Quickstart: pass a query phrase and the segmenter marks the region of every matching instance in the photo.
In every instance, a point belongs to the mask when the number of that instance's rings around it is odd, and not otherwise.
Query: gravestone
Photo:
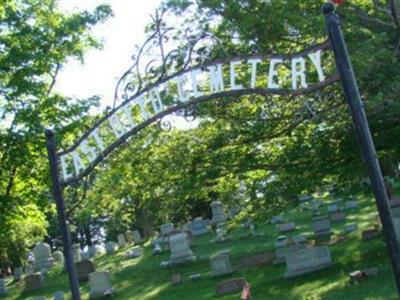
[[[304,234],[300,234],[298,235],[297,235],[292,238],[295,243],[298,244],[302,244],[307,243],[307,236]]]
[[[290,255],[294,252],[304,248],[306,247],[305,243],[295,243],[292,239],[288,239],[288,242],[286,246],[278,248],[276,248],[275,252],[275,256],[273,262],[274,265],[276,265],[284,263],[285,261],[286,256]]]
[[[141,256],[142,256],[144,251],[142,247],[138,246],[135,247],[127,252],[126,255],[126,257],[130,259],[131,258],[137,258]]]
[[[33,274],[34,272],[34,270],[32,264],[28,264],[25,268],[25,273],[28,274]]]
[[[41,242],[37,244],[36,245],[32,251],[35,258],[35,260],[33,266],[35,271],[39,271],[44,268],[48,269],[52,267],[54,263],[54,260],[51,253],[51,249],[49,245],[47,243]]]
[[[58,250],[53,253],[53,257],[56,264],[63,265],[64,265],[64,257],[63,253],[59,250]]]
[[[358,229],[358,225],[355,223],[349,223],[351,224],[346,224],[345,227],[345,231],[346,233],[350,233],[356,231]]]
[[[125,233],[125,237],[127,244],[133,244],[134,240],[133,239],[133,232],[131,230],[127,230]]]
[[[34,274],[29,274],[25,276],[24,277],[25,288],[24,290],[25,292],[29,292],[37,290],[43,287],[43,283],[44,279],[43,275],[40,273],[32,273]]]
[[[117,244],[115,242],[111,241],[110,241],[106,243],[105,248],[107,255],[110,255],[114,253],[117,249]]]
[[[275,244],[275,248],[281,248],[287,246],[288,242],[288,238],[285,236],[280,236],[276,239]]]
[[[162,224],[160,227],[160,235],[164,237],[169,235],[174,229],[175,231],[174,225],[171,223],[165,223],[167,224]]]
[[[79,244],[75,244],[73,245],[72,246],[73,260],[74,262],[78,262],[81,261],[81,251],[80,246]]]
[[[81,260],[89,260],[91,258],[89,253],[87,252],[82,252],[81,255]]]
[[[64,300],[64,293],[61,291],[59,291],[55,293],[54,296],[53,300]]]
[[[271,224],[274,225],[279,224],[284,222],[283,217],[281,216],[273,216],[271,219]]]
[[[227,234],[227,230],[223,224],[219,224],[216,230],[216,242],[224,242],[228,240]]]
[[[134,230],[133,233],[133,238],[134,244],[137,244],[135,245],[143,243],[143,240],[141,236],[139,231],[138,230]]]
[[[173,274],[172,277],[171,281],[172,285],[176,285],[182,283],[182,275],[180,274]]]
[[[89,294],[91,299],[95,299],[104,297],[112,295],[114,292],[114,288],[113,290],[111,282],[110,273],[107,271],[103,271],[99,272],[94,272],[89,275],[89,286],[90,290]]]
[[[375,229],[367,229],[369,230],[364,230],[362,233],[362,240],[364,241],[368,241],[376,238],[379,237],[380,233],[379,230]]]
[[[287,271],[284,277],[289,278],[296,277],[308,273],[323,269],[329,267],[332,263],[330,252],[329,248],[326,245],[322,247],[312,247],[299,250],[291,253],[291,255],[286,256],[286,261]]]
[[[298,195],[298,197],[297,197],[299,201],[303,203],[306,202],[310,201],[314,198],[313,197],[312,195]]]
[[[153,254],[156,255],[161,253],[162,252],[162,248],[161,248],[160,244],[155,244],[153,250]]]
[[[331,226],[330,221],[328,216],[320,216],[322,217],[317,217],[313,219],[313,228],[314,234],[317,239],[324,238],[330,238],[331,232]]]
[[[291,223],[288,223],[280,225],[280,232],[283,233],[291,232],[296,230],[296,224],[293,222],[289,222]]]
[[[16,268],[15,268],[13,272],[13,276],[16,281],[20,281],[22,277],[23,273],[23,267],[18,267]]]
[[[191,250],[189,246],[191,244],[190,243],[187,232],[183,232],[170,236],[169,239],[169,245],[171,253],[170,260],[170,264],[173,265],[180,264],[186,262],[190,262],[196,260],[196,258]]]
[[[95,256],[100,254],[101,252],[101,250],[98,245],[93,245],[88,248],[88,253],[90,258],[95,257]]]
[[[76,271],[78,278],[79,283],[87,282],[89,279],[89,274],[95,272],[95,269],[94,264],[92,260],[81,260],[83,261],[76,262],[75,265]]]
[[[218,225],[216,224],[224,223],[226,222],[228,218],[227,217],[224,210],[222,203],[219,201],[215,201],[211,203],[212,215],[212,223]]]
[[[214,276],[220,276],[228,274],[235,272],[234,271],[231,265],[229,251],[223,251],[214,255],[209,258],[211,268],[213,277]]]
[[[331,222],[335,223],[343,221],[346,219],[346,215],[342,212],[338,212],[340,211],[330,214],[330,218]]]
[[[345,210],[349,210],[356,209],[357,207],[357,201],[353,200],[345,202]]]
[[[327,209],[328,214],[330,214],[335,213],[339,211],[339,208],[337,204],[330,204]]]
[[[246,281],[242,278],[237,278],[235,279],[231,279],[227,280],[217,283],[216,290],[216,295],[221,296],[236,293],[242,291],[243,287],[246,283]]]
[[[8,292],[8,288],[7,290],[5,279],[0,279],[0,297],[5,296],[6,296]]]
[[[125,235],[123,234],[119,234],[117,238],[118,240],[118,246],[121,247],[121,248],[126,246],[127,244],[125,239]]]
[[[188,224],[188,229],[192,232],[193,236],[197,236],[207,234],[209,233],[209,228],[208,230],[207,222],[201,218],[196,218],[194,221]]]

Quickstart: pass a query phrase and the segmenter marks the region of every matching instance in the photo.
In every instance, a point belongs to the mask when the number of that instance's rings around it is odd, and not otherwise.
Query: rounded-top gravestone
[[[51,249],[49,245],[48,244],[43,242],[39,242],[33,249],[32,251],[35,258],[34,264],[33,266],[35,271],[39,271],[44,268],[49,268],[53,266],[54,260],[52,256]]]
[[[64,256],[62,252],[63,251],[58,250],[53,253],[53,257],[56,263],[62,265],[64,264]]]

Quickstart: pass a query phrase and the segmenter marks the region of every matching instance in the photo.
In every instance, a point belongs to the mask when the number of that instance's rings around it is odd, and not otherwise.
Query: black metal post
[[[73,300],[79,300],[82,298],[80,296],[79,285],[74,263],[73,259],[71,238],[66,218],[64,198],[63,197],[63,191],[61,187],[59,176],[58,163],[58,159],[56,151],[56,143],[54,138],[54,134],[52,130],[47,130],[45,131],[50,171],[53,188],[53,193],[56,203],[59,222],[61,228],[63,239],[65,259],[66,261],[66,266],[69,277],[70,286]]]
[[[338,17],[334,12],[335,8],[332,3],[326,3],[323,7],[323,11],[326,17],[326,22],[333,51],[335,55],[336,64],[340,75],[346,99],[350,108],[353,120],[364,158],[367,166],[381,221],[386,242],[388,248],[394,274],[398,293],[400,296],[400,251],[398,242],[396,238],[395,229],[391,216],[390,207],[380,167],[378,161],[376,152],[366,116],[356,80],[340,26],[340,22]]]

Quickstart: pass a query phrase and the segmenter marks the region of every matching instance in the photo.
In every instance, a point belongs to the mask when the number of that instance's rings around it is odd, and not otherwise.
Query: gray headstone
[[[80,245],[78,244],[74,244],[73,246],[72,244],[73,260],[74,262],[78,262],[81,261],[81,252]]]
[[[86,282],[89,280],[89,274],[95,272],[95,267],[93,261],[89,260],[81,260],[83,261],[76,262],[75,265],[76,271],[78,278],[79,283]]]
[[[141,236],[139,231],[138,230],[134,230],[133,233],[133,239],[135,245],[140,244],[144,241],[143,240]]]
[[[227,220],[228,219],[225,213],[224,207],[220,201],[216,201],[211,203],[212,215],[212,223],[214,224],[225,223]]]
[[[175,229],[173,224],[171,223],[165,223],[167,224],[162,224],[160,227],[160,235],[163,236],[167,236]]]
[[[51,249],[50,247],[47,243],[41,242],[37,244],[36,244],[32,251],[35,258],[35,260],[33,266],[35,271],[39,271],[43,268],[50,268],[54,265],[54,260],[51,253]]]
[[[34,274],[29,274],[25,276],[24,277],[25,288],[25,292],[29,292],[37,290],[43,287],[43,283],[44,279],[43,275],[40,273],[32,273]]]
[[[8,288],[7,290],[5,279],[0,279],[0,296],[6,296],[8,292]]]
[[[345,231],[346,233],[350,233],[356,231],[357,231],[358,227],[359,226],[355,223],[349,223],[351,224],[346,224],[345,227]]]
[[[210,264],[213,276],[219,276],[229,274],[234,272],[234,271],[231,265],[230,259],[230,255],[228,251],[222,251],[224,252],[217,253],[217,254],[210,257]]]
[[[342,212],[337,212],[330,214],[330,217],[331,221],[335,223],[338,222],[344,221],[346,219],[346,215]]]
[[[107,254],[110,255],[114,253],[117,249],[117,244],[114,242],[112,241],[110,241],[106,243],[105,248]]]
[[[64,300],[64,293],[61,291],[59,291],[55,293],[54,296],[53,300]]]
[[[348,200],[345,204],[345,209],[347,210],[356,209],[357,207],[357,201],[353,200],[349,201]]]
[[[160,244],[155,244],[153,250],[153,254],[154,254],[156,255],[161,253],[162,252],[162,248],[161,248]]]
[[[271,220],[271,224],[275,225],[278,224],[283,223],[284,221],[282,216],[273,216]]]
[[[170,236],[169,239],[169,245],[171,253],[170,261],[171,265],[173,265],[196,260],[196,258],[191,250],[189,246],[190,242],[188,236],[186,232],[182,232],[184,233],[180,233]]]
[[[297,235],[292,238],[295,243],[299,244],[306,243],[307,241],[307,236],[303,234],[298,234],[300,235]]]
[[[143,251],[144,251],[142,247],[138,246],[137,246],[133,248],[126,253],[126,257],[129,258],[137,258],[143,255]]]
[[[111,282],[110,273],[107,271],[103,271],[101,272],[94,272],[89,275],[89,279],[90,297],[92,299],[100,298],[108,296],[111,296],[114,292]]]
[[[331,232],[331,226],[329,218],[330,217],[324,216],[320,217],[317,217],[313,219],[313,229],[315,236],[319,237],[322,236],[330,236]]]
[[[284,277],[289,278],[312,272],[323,269],[330,266],[332,262],[329,248],[326,246],[321,247],[314,247],[302,249],[291,253],[291,255],[287,255],[286,258],[287,272]]]
[[[339,211],[339,208],[337,204],[332,204],[328,206],[327,211],[329,214],[334,213]]]
[[[209,233],[209,231],[206,220],[200,219],[195,219],[194,221],[188,224],[188,229],[192,232],[193,236],[197,236],[207,234]]]
[[[16,268],[15,268],[13,272],[13,276],[16,281],[20,281],[22,279],[23,271],[23,267],[18,267]]]
[[[120,248],[121,246],[121,248],[126,246],[127,244],[126,240],[125,239],[125,235],[123,234],[119,234],[117,238],[118,240],[118,244]]]
[[[280,225],[280,232],[285,233],[290,232],[296,230],[296,224],[293,222],[289,222],[291,223],[288,223]]]
[[[275,248],[281,248],[287,246],[288,240],[289,239],[285,236],[280,236],[276,239],[275,244]]]

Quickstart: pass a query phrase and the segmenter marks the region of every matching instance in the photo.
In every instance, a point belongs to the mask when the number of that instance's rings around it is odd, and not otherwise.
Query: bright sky
[[[102,39],[105,47],[101,50],[93,50],[87,53],[85,57],[85,61],[83,65],[77,61],[71,61],[66,64],[62,70],[55,88],[60,92],[66,96],[82,98],[98,95],[102,97],[102,107],[113,104],[114,90],[118,79],[131,64],[131,57],[134,52],[134,47],[136,44],[141,45],[144,41],[144,29],[150,20],[150,16],[160,4],[161,0],[59,0],[59,6],[65,13],[83,10],[92,10],[97,6],[101,4],[109,4],[112,8],[114,16],[104,24],[96,26],[93,32],[96,37]]]

